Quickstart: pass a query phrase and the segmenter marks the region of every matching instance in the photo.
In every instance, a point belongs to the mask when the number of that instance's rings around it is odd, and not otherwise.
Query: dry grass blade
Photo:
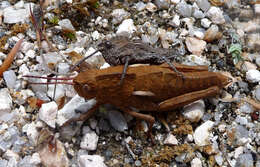
[[[0,68],[0,77],[4,76],[3,75],[3,71],[4,73],[11,65],[13,61],[16,54],[20,48],[23,41],[23,37],[22,39],[20,39],[12,49],[5,60]]]

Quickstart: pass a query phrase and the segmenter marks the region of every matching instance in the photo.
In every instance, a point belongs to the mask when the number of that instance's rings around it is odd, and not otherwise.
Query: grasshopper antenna
[[[73,78],[68,78],[70,77],[64,78],[59,78],[47,77],[35,76],[29,75],[25,75],[22,77],[31,78],[37,78],[42,79],[55,80],[55,82],[44,82],[46,83],[40,82],[28,82],[31,84],[48,84],[46,85],[51,84],[61,84],[74,85],[74,83],[72,82],[67,82],[67,81],[75,79]]]
[[[98,50],[97,50],[88,56],[83,58],[74,65],[72,66],[71,71],[72,71],[81,64],[87,59],[91,57],[98,52],[100,51]]]

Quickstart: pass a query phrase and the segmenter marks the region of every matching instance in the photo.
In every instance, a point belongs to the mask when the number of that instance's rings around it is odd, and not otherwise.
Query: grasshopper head
[[[77,77],[73,80],[74,84],[74,88],[79,95],[80,96],[85,98],[88,99],[96,97],[96,95],[97,93],[94,79],[92,79],[91,75],[89,75],[84,72],[80,73],[79,73]]]
[[[113,46],[112,42],[111,42],[107,40],[108,41],[105,41],[99,44],[98,47],[98,48],[101,52],[107,50],[111,49]]]

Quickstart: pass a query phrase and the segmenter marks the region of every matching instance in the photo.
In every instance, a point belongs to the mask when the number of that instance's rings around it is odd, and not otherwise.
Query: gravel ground
[[[260,106],[260,54],[260,1],[220,0],[147,0],[140,1],[122,0],[115,1],[103,0],[89,0],[73,2],[69,0],[59,1],[47,0],[41,5],[45,16],[41,19],[40,14],[39,1],[33,1],[1,0],[0,5],[0,66],[4,67],[4,60],[18,41],[23,38],[20,49],[11,65],[3,74],[0,85],[0,167],[32,167],[36,166],[59,167],[71,166],[75,167],[136,166],[179,166],[183,167],[187,166],[198,167],[203,166],[260,167],[260,120],[259,116]],[[153,47],[178,50],[179,55],[175,60],[187,65],[207,65],[211,71],[221,71],[233,78],[233,83],[224,88],[219,97],[199,100],[180,109],[161,114],[149,113],[157,118],[152,130],[155,141],[154,145],[146,135],[148,128],[147,122],[136,119],[120,111],[113,106],[106,105],[99,108],[97,113],[85,122],[74,122],[65,126],[65,122],[90,109],[96,103],[96,99],[85,99],[79,96],[72,86],[67,84],[49,85],[35,85],[28,82],[46,82],[46,79],[32,78],[25,78],[24,75],[29,75],[55,77],[54,73],[59,73],[58,77],[66,77],[71,74],[70,69],[76,62],[96,51],[99,43],[120,35],[125,35],[132,39],[139,39]],[[102,52],[98,52],[86,61],[87,68],[104,68],[109,67],[102,56]],[[42,42],[37,41],[37,34],[30,17],[30,6],[33,10],[38,27],[44,23],[47,40],[42,37]]]

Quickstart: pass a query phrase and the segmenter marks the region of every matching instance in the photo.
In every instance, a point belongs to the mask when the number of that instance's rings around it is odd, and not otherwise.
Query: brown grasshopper
[[[83,114],[79,118],[68,121],[83,121],[89,118],[97,109],[100,105],[109,103],[123,111],[137,118],[145,120],[149,122],[149,134],[151,134],[151,128],[155,121],[153,116],[133,111],[132,108],[138,109],[142,111],[151,111],[162,112],[172,110],[183,106],[200,99],[215,96],[220,93],[221,89],[231,82],[230,78],[227,77],[218,72],[209,72],[207,66],[188,66],[175,63],[176,68],[183,73],[185,78],[183,81],[182,77],[172,70],[170,66],[166,64],[158,65],[145,66],[129,67],[122,86],[118,84],[121,78],[121,73],[124,67],[125,66],[116,66],[103,69],[89,69],[83,72],[81,72],[73,79],[73,83],[74,88],[79,95],[87,99],[95,98],[97,100],[97,104],[87,112]]]

